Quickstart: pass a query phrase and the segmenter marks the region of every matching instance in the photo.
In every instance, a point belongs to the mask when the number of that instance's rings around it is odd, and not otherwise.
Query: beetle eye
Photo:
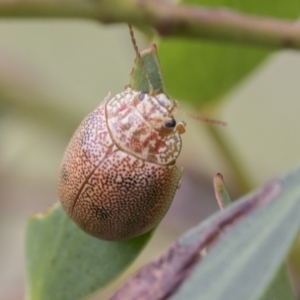
[[[176,125],[176,120],[172,118],[173,119],[166,120],[164,125],[166,126],[164,127],[170,128],[174,128]]]
[[[144,98],[146,94],[146,93],[141,92],[138,97],[138,98],[141,102]]]

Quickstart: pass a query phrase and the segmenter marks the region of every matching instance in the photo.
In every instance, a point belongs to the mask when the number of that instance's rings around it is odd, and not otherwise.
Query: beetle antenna
[[[147,70],[143,62],[142,58],[138,49],[138,48],[134,34],[134,32],[131,24],[129,22],[128,25],[131,38],[132,43],[137,56],[140,61],[141,65],[146,77],[149,87],[149,94],[152,95],[153,93],[153,85],[151,83],[150,79],[148,75]]]
[[[227,123],[223,121],[212,119],[198,115],[194,114],[188,113],[179,109],[179,106],[177,102],[175,108],[175,113],[177,112],[181,114],[185,115],[193,119],[206,123],[214,124],[216,125],[227,126]]]

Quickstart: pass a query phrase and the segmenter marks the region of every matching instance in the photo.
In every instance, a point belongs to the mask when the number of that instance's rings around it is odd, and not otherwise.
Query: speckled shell
[[[131,238],[142,234],[154,228],[160,221],[168,210],[179,183],[183,168],[174,164],[162,165],[148,161],[123,149],[117,144],[108,127],[107,114],[108,103],[125,96],[126,91],[112,99],[103,101],[96,109],[85,118],[73,136],[66,150],[60,167],[58,185],[59,198],[67,214],[86,232],[96,237],[107,240],[121,240]],[[177,150],[179,156],[181,146],[181,139]]]

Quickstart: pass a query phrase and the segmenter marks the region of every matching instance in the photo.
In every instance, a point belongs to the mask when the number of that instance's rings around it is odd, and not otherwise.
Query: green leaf
[[[162,76],[161,69],[159,61],[157,54],[157,49],[155,44],[140,52],[140,58],[138,55],[135,59],[133,69],[130,76],[130,84],[131,88],[137,91],[140,91],[148,93],[155,91],[157,93],[164,92],[164,84]],[[149,80],[152,86],[153,91],[150,91]],[[143,66],[141,63],[141,58],[143,62]]]
[[[159,54],[166,86],[168,93],[179,100],[186,100],[198,106],[197,107],[216,102],[245,77],[266,58],[272,51],[256,47],[247,47],[230,44],[215,43],[207,41],[196,41],[194,40],[169,38],[160,40],[158,46]],[[239,0],[235,1],[227,0],[186,0],[182,3],[204,5],[210,7],[233,8],[244,12],[253,14],[271,16],[279,18],[295,18],[299,15],[300,9],[300,4],[298,0],[274,0],[270,1],[252,0]]]
[[[243,299],[256,300],[270,294],[269,288],[284,262],[300,228],[300,171],[299,169],[278,180],[279,191],[272,201],[254,211],[220,236],[220,240],[215,244],[204,258],[197,263],[190,276],[182,285],[176,294],[171,299],[177,300],[186,299],[192,300],[196,299],[207,300],[238,300]],[[196,230],[184,239],[188,241],[196,238]],[[240,205],[239,201],[228,207],[229,211]],[[252,194],[244,199],[256,196]]]
[[[271,284],[266,292],[260,300],[283,300],[281,299],[288,300],[296,300],[296,298],[292,289],[291,285],[287,271],[285,264],[279,269],[279,270]]]
[[[30,300],[73,300],[80,299],[102,288],[118,276],[137,256],[141,251],[151,236],[151,232],[130,240],[118,242],[110,242],[97,239],[86,234],[77,227],[68,217],[59,203],[45,214],[34,215],[29,221],[26,234],[26,257],[27,279],[27,299]]]
[[[292,248],[291,249],[289,256],[288,263],[291,273],[295,282],[296,282],[297,286],[299,286],[300,280],[300,233],[298,233],[298,235]],[[299,291],[299,288],[296,289]]]

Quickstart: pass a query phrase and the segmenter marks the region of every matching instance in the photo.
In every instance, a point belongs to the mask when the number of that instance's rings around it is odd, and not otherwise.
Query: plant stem
[[[0,17],[37,18],[81,18],[95,20],[104,23],[118,23],[123,22],[132,23],[136,25],[147,25],[156,29],[159,34],[163,36],[173,36],[189,38],[200,38],[225,42],[230,42],[242,44],[262,46],[274,48],[287,48],[300,49],[300,26],[295,22],[264,17],[253,16],[227,9],[210,9],[198,6],[184,5],[179,5],[163,0],[101,0],[96,1],[80,0],[75,1],[71,0],[60,1],[56,0],[45,0],[41,1],[33,0],[9,0],[11,1],[0,1]]]
[[[250,180],[246,173],[245,173],[241,163],[237,157],[234,150],[230,145],[227,139],[224,138],[217,127],[218,126],[214,126],[208,125],[207,129],[211,137],[215,143],[217,148],[219,149],[221,154],[224,158],[226,163],[230,169],[232,176],[239,193],[244,194],[252,190],[253,189],[253,185]]]

